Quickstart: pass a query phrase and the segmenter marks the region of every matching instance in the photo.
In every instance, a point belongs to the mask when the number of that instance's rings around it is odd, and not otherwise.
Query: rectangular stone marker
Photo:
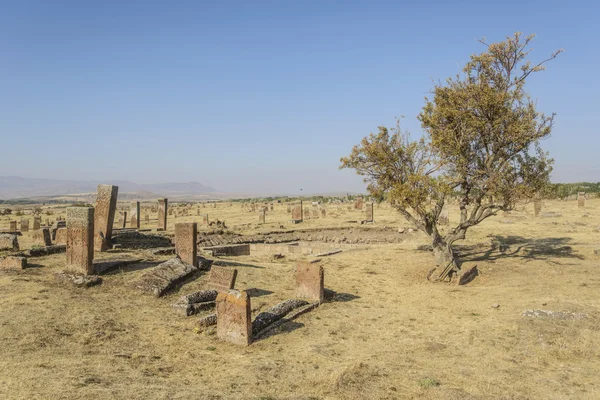
[[[21,270],[27,268],[27,258],[25,257],[8,256],[6,257],[0,258],[0,270]]]
[[[318,209],[314,208],[312,210],[312,217],[313,219],[317,219],[319,216],[319,214]]]
[[[309,209],[305,209],[303,215],[303,219],[310,219],[310,211]]]
[[[203,217],[203,223],[204,225],[208,225],[209,223],[209,219],[208,214],[204,214]]]
[[[67,207],[67,248],[66,252],[67,258],[67,268],[75,270],[85,275],[89,275],[94,274],[93,260],[94,246],[94,213],[95,209],[91,207]]]
[[[167,228],[167,219],[168,199],[164,198],[160,199],[158,199],[158,224],[157,229],[160,230],[166,230]]]
[[[363,199],[361,198],[357,198],[359,199],[356,199],[354,207],[358,210],[362,210],[363,206]]]
[[[48,246],[52,245],[51,237],[49,228],[42,228],[44,229],[40,229],[33,231],[32,237],[34,246],[35,245],[44,246]]]
[[[132,204],[130,212],[130,227],[137,229],[141,228],[140,227],[140,219],[141,215],[140,212],[140,202],[135,200]]]
[[[321,218],[326,218],[327,214],[326,209],[322,208],[324,209],[321,209]]]
[[[6,233],[4,234],[0,234],[0,250],[19,250],[18,238],[16,234],[10,234]]]
[[[537,217],[540,213],[542,209],[542,201],[540,200],[535,200],[534,203],[534,216]]]
[[[259,223],[263,223],[264,225],[266,218],[266,208],[263,208],[263,209],[259,211]]]
[[[578,195],[578,207],[583,208],[581,207],[585,207],[585,192],[579,192]]]
[[[366,222],[374,222],[374,218],[373,203],[367,203],[366,206]]]
[[[123,213],[122,224],[122,226],[121,226],[123,229],[126,228],[127,218],[128,214],[125,210]]]
[[[216,300],[217,330],[217,337],[221,340],[227,341],[235,344],[247,346],[251,343],[252,337],[251,304],[250,298],[245,291],[238,291],[233,290],[219,293]]]
[[[197,266],[197,223],[175,223],[175,241],[176,253],[182,261],[187,264]]]
[[[41,226],[41,217],[37,216],[35,216],[33,222],[33,230],[39,230]]]
[[[145,214],[145,221],[147,224],[151,221],[150,220],[149,214]]]
[[[292,220],[295,221],[302,221],[302,207],[299,205],[298,205],[294,207],[292,211]]]
[[[14,221],[10,221],[10,229],[9,227],[10,232],[17,232],[17,222],[15,219]]]
[[[59,245],[66,245],[67,243],[67,228],[58,228],[55,233],[55,235],[54,244]]]
[[[20,224],[21,232],[28,232],[29,230],[29,220],[25,218],[23,218],[22,220],[21,218]]]
[[[107,250],[111,247],[110,240],[112,236],[112,232],[116,208],[118,192],[118,187],[111,185],[98,185],[98,189],[96,203],[94,210],[94,217],[95,219],[93,223],[94,231],[94,247],[95,251],[102,252]]]
[[[231,289],[234,289],[237,275],[237,269],[226,268],[224,267],[212,266],[210,271],[208,280],[207,289],[216,290],[220,292],[227,291]]]
[[[324,298],[324,272],[323,267],[315,263],[305,262],[301,262],[297,265],[295,273],[296,287],[295,297],[310,299],[314,301],[322,302]]]

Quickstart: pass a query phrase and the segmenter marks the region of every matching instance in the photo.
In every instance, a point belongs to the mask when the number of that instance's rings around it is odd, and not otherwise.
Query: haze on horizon
[[[209,3],[188,1],[170,5],[158,2],[48,2],[40,1],[5,3],[0,18],[0,50],[3,55],[0,78],[0,127],[3,151],[0,160],[0,176],[77,180],[129,180],[137,183],[196,182],[227,192],[273,193],[364,192],[366,187],[353,171],[338,171],[339,158],[348,154],[353,146],[380,125],[394,126],[394,117],[403,115],[402,125],[417,137],[421,131],[416,118],[433,83],[458,73],[471,54],[485,50],[476,40],[485,36],[490,43],[518,31],[537,34],[531,59],[543,60],[559,47],[567,51],[532,79],[528,88],[542,112],[558,114],[552,137],[542,143],[555,160],[553,182],[600,181],[600,166],[595,157],[600,143],[596,119],[600,82],[596,70],[600,55],[594,51],[600,30],[595,20],[600,7],[595,3],[534,2],[505,2],[503,7],[471,1],[458,3],[439,2],[405,5],[396,2],[229,2]]]

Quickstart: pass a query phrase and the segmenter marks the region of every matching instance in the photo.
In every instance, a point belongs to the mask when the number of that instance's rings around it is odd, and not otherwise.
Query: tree
[[[535,197],[548,183],[553,161],[540,147],[540,141],[550,135],[556,114],[547,116],[537,111],[536,103],[524,89],[526,81],[533,73],[545,70],[544,64],[556,57],[563,49],[556,51],[547,59],[533,65],[527,58],[530,52],[528,48],[534,35],[523,37],[519,32],[502,42],[489,44],[480,40],[488,48],[484,53],[472,55],[460,74],[434,86],[432,100],[426,98],[424,107],[418,117],[424,132],[420,139],[412,140],[409,133],[401,129],[398,120],[395,128],[379,127],[378,133],[365,137],[359,145],[354,146],[350,155],[342,158],[340,168],[351,168],[364,178],[370,192],[375,197],[386,196],[401,215],[430,238],[437,266],[429,271],[428,279],[437,280],[451,279],[460,269],[460,260],[453,248],[456,241],[464,239],[467,230],[501,211],[511,210],[517,202]],[[460,222],[453,228],[441,233],[437,222],[446,203],[452,198],[457,200],[460,211]]]

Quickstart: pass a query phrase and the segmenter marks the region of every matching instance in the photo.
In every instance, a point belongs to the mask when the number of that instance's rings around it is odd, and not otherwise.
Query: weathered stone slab
[[[64,228],[60,228],[56,230],[54,243],[57,245],[66,245],[67,235],[67,231],[66,227]]]
[[[19,246],[18,239],[17,235],[13,234],[6,233],[2,233],[1,235],[0,233],[0,250],[19,250]]]
[[[216,246],[203,248],[206,250],[211,252],[213,256],[234,256],[251,255],[251,245],[247,244],[238,244],[240,245]]]
[[[567,320],[579,320],[588,318],[586,314],[570,312],[543,310],[526,310],[522,312],[522,316],[536,318],[546,319]]]
[[[73,285],[77,287],[90,287],[101,284],[103,280],[99,277],[94,275],[89,275],[75,274],[65,271],[56,274],[55,276],[58,281],[63,283],[67,283]]]
[[[295,309],[309,304],[306,300],[290,299],[276,305],[265,311],[258,314],[252,323],[252,329],[253,335],[259,335],[261,331],[268,327],[268,326],[286,316],[290,312]]]
[[[262,330],[257,332],[253,330],[253,340],[257,340],[263,337],[267,336],[278,328],[282,325],[288,322],[292,321],[300,316],[305,314],[317,308],[321,304],[318,302],[313,302],[293,309],[285,315],[284,318],[279,319],[269,325]]]
[[[9,222],[9,228],[10,232],[17,232],[17,221],[15,220]]]
[[[56,236],[57,232],[60,228],[65,228],[66,230],[66,221],[55,221],[52,226],[50,230],[51,235],[51,239],[54,241],[56,240]],[[65,235],[65,240],[66,240],[66,236]],[[66,241],[65,242],[66,245]]]
[[[327,210],[324,208],[322,208],[321,211],[321,218],[326,218],[327,216]]]
[[[121,228],[124,229],[126,228],[128,214],[127,211],[124,211],[122,215],[122,217],[121,224],[122,222]]]
[[[184,263],[179,258],[174,258],[160,264],[142,275],[135,285],[136,287],[145,292],[150,293],[158,297],[161,296],[171,289],[178,283],[188,278],[198,271],[198,268],[192,265]]]
[[[237,275],[237,269],[227,268],[223,267],[213,266],[210,271],[207,285],[207,289],[216,290],[220,292],[226,292],[229,290],[234,289]]]
[[[210,314],[206,316],[199,319],[198,322],[198,328],[202,330],[203,329],[212,326],[217,325],[217,315],[215,312],[214,314]]]
[[[103,275],[109,272],[120,268],[128,265],[135,264],[139,263],[143,261],[142,259],[132,259],[130,260],[106,260],[94,262],[94,270],[97,275]]]
[[[175,241],[176,253],[183,262],[191,265],[198,266],[197,261],[197,223],[175,223]]]
[[[33,229],[34,231],[40,229],[41,225],[41,217],[37,216],[35,216],[33,222]]]
[[[130,225],[132,228],[139,229],[140,227],[140,216],[141,218],[140,209],[140,202],[135,200],[132,204],[130,212]]]
[[[374,211],[373,204],[372,202],[366,204],[366,222],[374,222]]]
[[[157,229],[159,230],[163,230],[163,231],[167,229],[168,203],[168,199],[166,198],[160,198],[162,199],[158,199],[158,222]]]
[[[50,233],[50,229],[48,228],[44,228],[42,229],[34,230],[32,234],[32,240],[34,245],[43,246],[48,246],[52,245],[52,243]]]
[[[321,303],[324,299],[324,272],[323,267],[315,263],[305,262],[301,262],[297,265],[295,273],[296,289],[295,293],[296,297],[309,299]]]
[[[112,238],[112,242],[114,245],[118,245],[122,248],[142,249],[147,248],[156,248],[171,247],[171,239],[165,236],[154,234],[148,234],[133,230],[129,230],[127,231],[120,231]]]
[[[157,248],[151,251],[152,254],[155,255],[176,255],[176,251],[175,247],[165,247],[161,248]]]
[[[300,204],[295,206],[292,211],[292,220],[295,221],[302,221],[303,219],[303,212],[302,201]]]
[[[50,246],[38,247],[25,251],[15,254],[15,256],[30,257],[39,257],[44,256],[61,253],[66,253],[66,245],[52,245]]]
[[[217,337],[222,340],[237,344],[246,346],[250,344],[252,339],[251,304],[250,298],[246,292],[232,290],[219,293],[216,300],[217,330]]]
[[[266,210],[267,209],[263,208],[259,211],[259,223],[260,223],[264,224],[266,220]]]
[[[21,232],[28,232],[29,230],[29,220],[26,218],[22,218],[20,222],[20,228]]]
[[[0,270],[21,270],[27,268],[27,258],[23,257],[13,256],[9,256],[0,258]]]
[[[585,192],[579,192],[578,195],[577,199],[578,201],[578,207],[583,208],[581,207],[585,207],[585,200],[586,200],[585,196]]]
[[[94,248],[96,252],[102,252],[108,250],[111,246],[111,240],[117,201],[118,191],[118,187],[113,185],[98,185],[96,204],[94,210],[94,221],[93,225],[94,229]]]
[[[205,290],[196,292],[180,297],[178,301],[172,305],[175,311],[180,314],[186,316],[197,314],[198,312],[213,308],[215,306],[215,302],[218,292],[214,290]]]
[[[67,261],[66,265],[68,269],[72,269],[86,275],[92,275],[94,272],[93,264],[94,242],[94,208],[88,207],[67,207]]]
[[[475,265],[471,267],[466,269],[460,274],[458,278],[457,285],[463,285],[468,283],[472,281],[478,274],[478,272],[477,265]]]

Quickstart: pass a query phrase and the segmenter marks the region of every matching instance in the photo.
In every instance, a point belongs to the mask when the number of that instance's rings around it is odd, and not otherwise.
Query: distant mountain
[[[218,192],[213,188],[209,187],[197,182],[153,184],[138,184],[133,182],[120,180],[114,181],[82,181],[26,178],[13,176],[4,177],[0,175],[0,199],[9,199],[39,197],[46,197],[93,193],[97,192],[97,184],[111,184],[119,187],[119,194],[139,194],[143,197],[178,196],[190,196],[205,195]]]

